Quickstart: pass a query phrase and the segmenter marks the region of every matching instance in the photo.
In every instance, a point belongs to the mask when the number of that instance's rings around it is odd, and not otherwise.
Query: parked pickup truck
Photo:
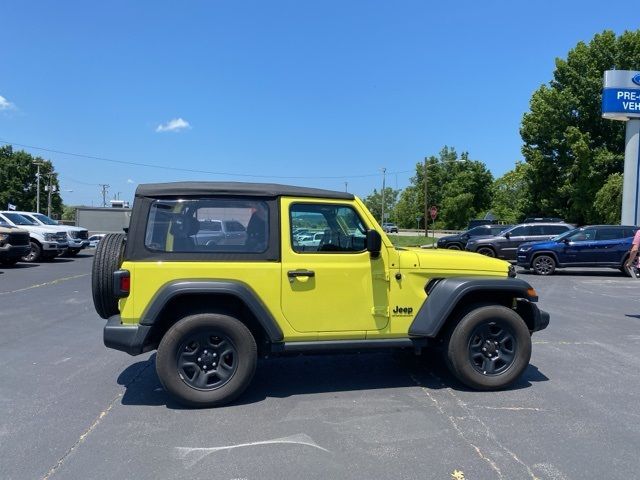
[[[29,232],[30,240],[30,251],[20,259],[26,262],[36,262],[40,260],[44,260],[51,259],[64,252],[68,248],[67,236],[66,232],[50,227],[41,226],[36,222],[12,211],[0,211],[0,219],[12,226],[21,228]]]
[[[0,265],[13,265],[19,261],[24,256],[28,254],[30,250],[29,235],[28,231],[14,227],[0,220]]]
[[[159,379],[166,390],[183,404],[200,407],[224,405],[240,395],[251,382],[259,356],[404,347],[418,353],[427,348],[439,348],[455,377],[475,390],[501,390],[516,381],[527,367],[531,353],[531,334],[547,327],[550,316],[536,307],[537,293],[528,283],[515,277],[515,268],[505,261],[472,253],[395,247],[361,200],[349,193],[283,185],[207,182],[138,185],[128,234],[107,234],[97,247],[92,270],[93,301],[99,315],[107,320],[103,335],[105,346],[137,355],[157,348],[156,367]],[[201,217],[241,222],[246,234],[241,244],[197,243]],[[294,235],[304,228],[324,232],[316,245],[300,246]]]
[[[89,240],[88,230],[84,228],[60,224],[55,220],[41,213],[17,211],[17,213],[36,222],[42,226],[49,226],[54,227],[58,230],[65,231],[67,235],[68,247],[66,253],[71,256],[76,255],[81,250],[88,247],[90,243]]]

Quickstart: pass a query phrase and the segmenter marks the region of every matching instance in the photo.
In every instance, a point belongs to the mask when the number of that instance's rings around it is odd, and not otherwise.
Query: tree
[[[59,186],[57,175],[51,162],[40,157],[35,157],[24,151],[13,151],[12,146],[1,146],[0,151],[0,209],[6,209],[9,203],[17,206],[18,210],[36,211],[37,185],[37,167],[33,162],[40,162],[41,185],[40,200],[40,211],[46,213],[47,209],[48,196],[44,186],[49,184],[49,178],[53,189],[52,198],[52,214],[57,215],[62,214],[62,201],[58,192]]]
[[[622,193],[623,176],[619,173],[615,173],[610,176],[602,187],[595,196],[594,207],[604,222],[610,224],[616,224],[620,221],[621,215]]]
[[[432,156],[427,159],[427,168],[428,206],[435,206],[439,207],[438,224],[446,228],[457,229],[466,227],[468,221],[489,208],[491,204],[491,186],[494,178],[483,162],[471,160],[465,151],[459,157],[455,149],[444,146],[438,157]],[[396,208],[396,217],[400,226],[414,229],[418,222],[424,228],[424,209],[425,205],[424,190],[424,162],[416,164],[416,174],[411,179],[411,185],[402,192]],[[422,223],[417,219],[422,218]]]
[[[389,220],[394,221],[396,220],[394,214],[394,209],[400,190],[395,190],[390,187],[385,187],[384,192],[385,218],[386,217],[385,221]],[[382,189],[379,193],[375,188],[374,191],[364,199],[364,203],[378,221],[380,221],[382,214],[381,208],[382,204]]]
[[[542,85],[533,95],[530,102],[530,111],[524,115],[520,132],[524,143],[522,150],[525,159],[530,168],[526,171],[527,181],[527,202],[524,210],[529,215],[560,216],[573,223],[595,223],[604,221],[603,213],[595,207],[593,199],[613,173],[622,173],[624,154],[624,123],[607,120],[601,117],[601,98],[603,71],[613,68],[635,70],[640,64],[640,30],[624,32],[619,38],[611,30],[598,34],[588,43],[580,42],[568,54],[566,59],[557,59],[552,81],[547,85]]]
[[[505,221],[509,223],[517,223],[525,218],[527,213],[526,208],[528,201],[528,187],[527,180],[528,176],[529,164],[521,162],[516,162],[515,168],[507,172],[501,177],[495,180],[492,187],[492,195],[491,212],[497,219]]]

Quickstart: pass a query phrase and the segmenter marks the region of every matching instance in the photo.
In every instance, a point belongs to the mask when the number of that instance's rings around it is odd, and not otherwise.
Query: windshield
[[[4,216],[10,220],[10,221],[16,225],[39,225],[36,221],[15,213],[4,213]]]
[[[38,220],[44,224],[49,225],[58,225],[58,222],[52,219],[45,215],[39,213],[35,213],[30,215]]]

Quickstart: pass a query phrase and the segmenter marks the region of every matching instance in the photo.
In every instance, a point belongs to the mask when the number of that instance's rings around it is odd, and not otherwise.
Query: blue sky
[[[131,199],[136,183],[184,180],[270,181],[342,190],[346,180],[350,191],[363,196],[381,184],[381,167],[392,173],[386,178],[390,187],[405,187],[417,161],[449,144],[486,163],[496,176],[508,171],[520,157],[519,124],[534,89],[551,79],[555,58],[606,28],[619,32],[640,27],[629,2],[564,1],[560,2],[294,1],[209,1],[5,2],[1,8],[0,61],[0,139],[33,146],[153,165],[248,175],[274,176],[266,178],[182,172],[111,163],[24,148],[52,160],[60,174],[65,204],[99,204],[99,183],[110,183],[110,196],[121,191],[121,198]]]

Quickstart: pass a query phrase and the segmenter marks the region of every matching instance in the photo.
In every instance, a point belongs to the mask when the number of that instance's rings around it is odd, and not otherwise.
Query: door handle
[[[302,277],[315,277],[315,272],[310,270],[291,270],[287,272],[287,274],[289,278]]]

